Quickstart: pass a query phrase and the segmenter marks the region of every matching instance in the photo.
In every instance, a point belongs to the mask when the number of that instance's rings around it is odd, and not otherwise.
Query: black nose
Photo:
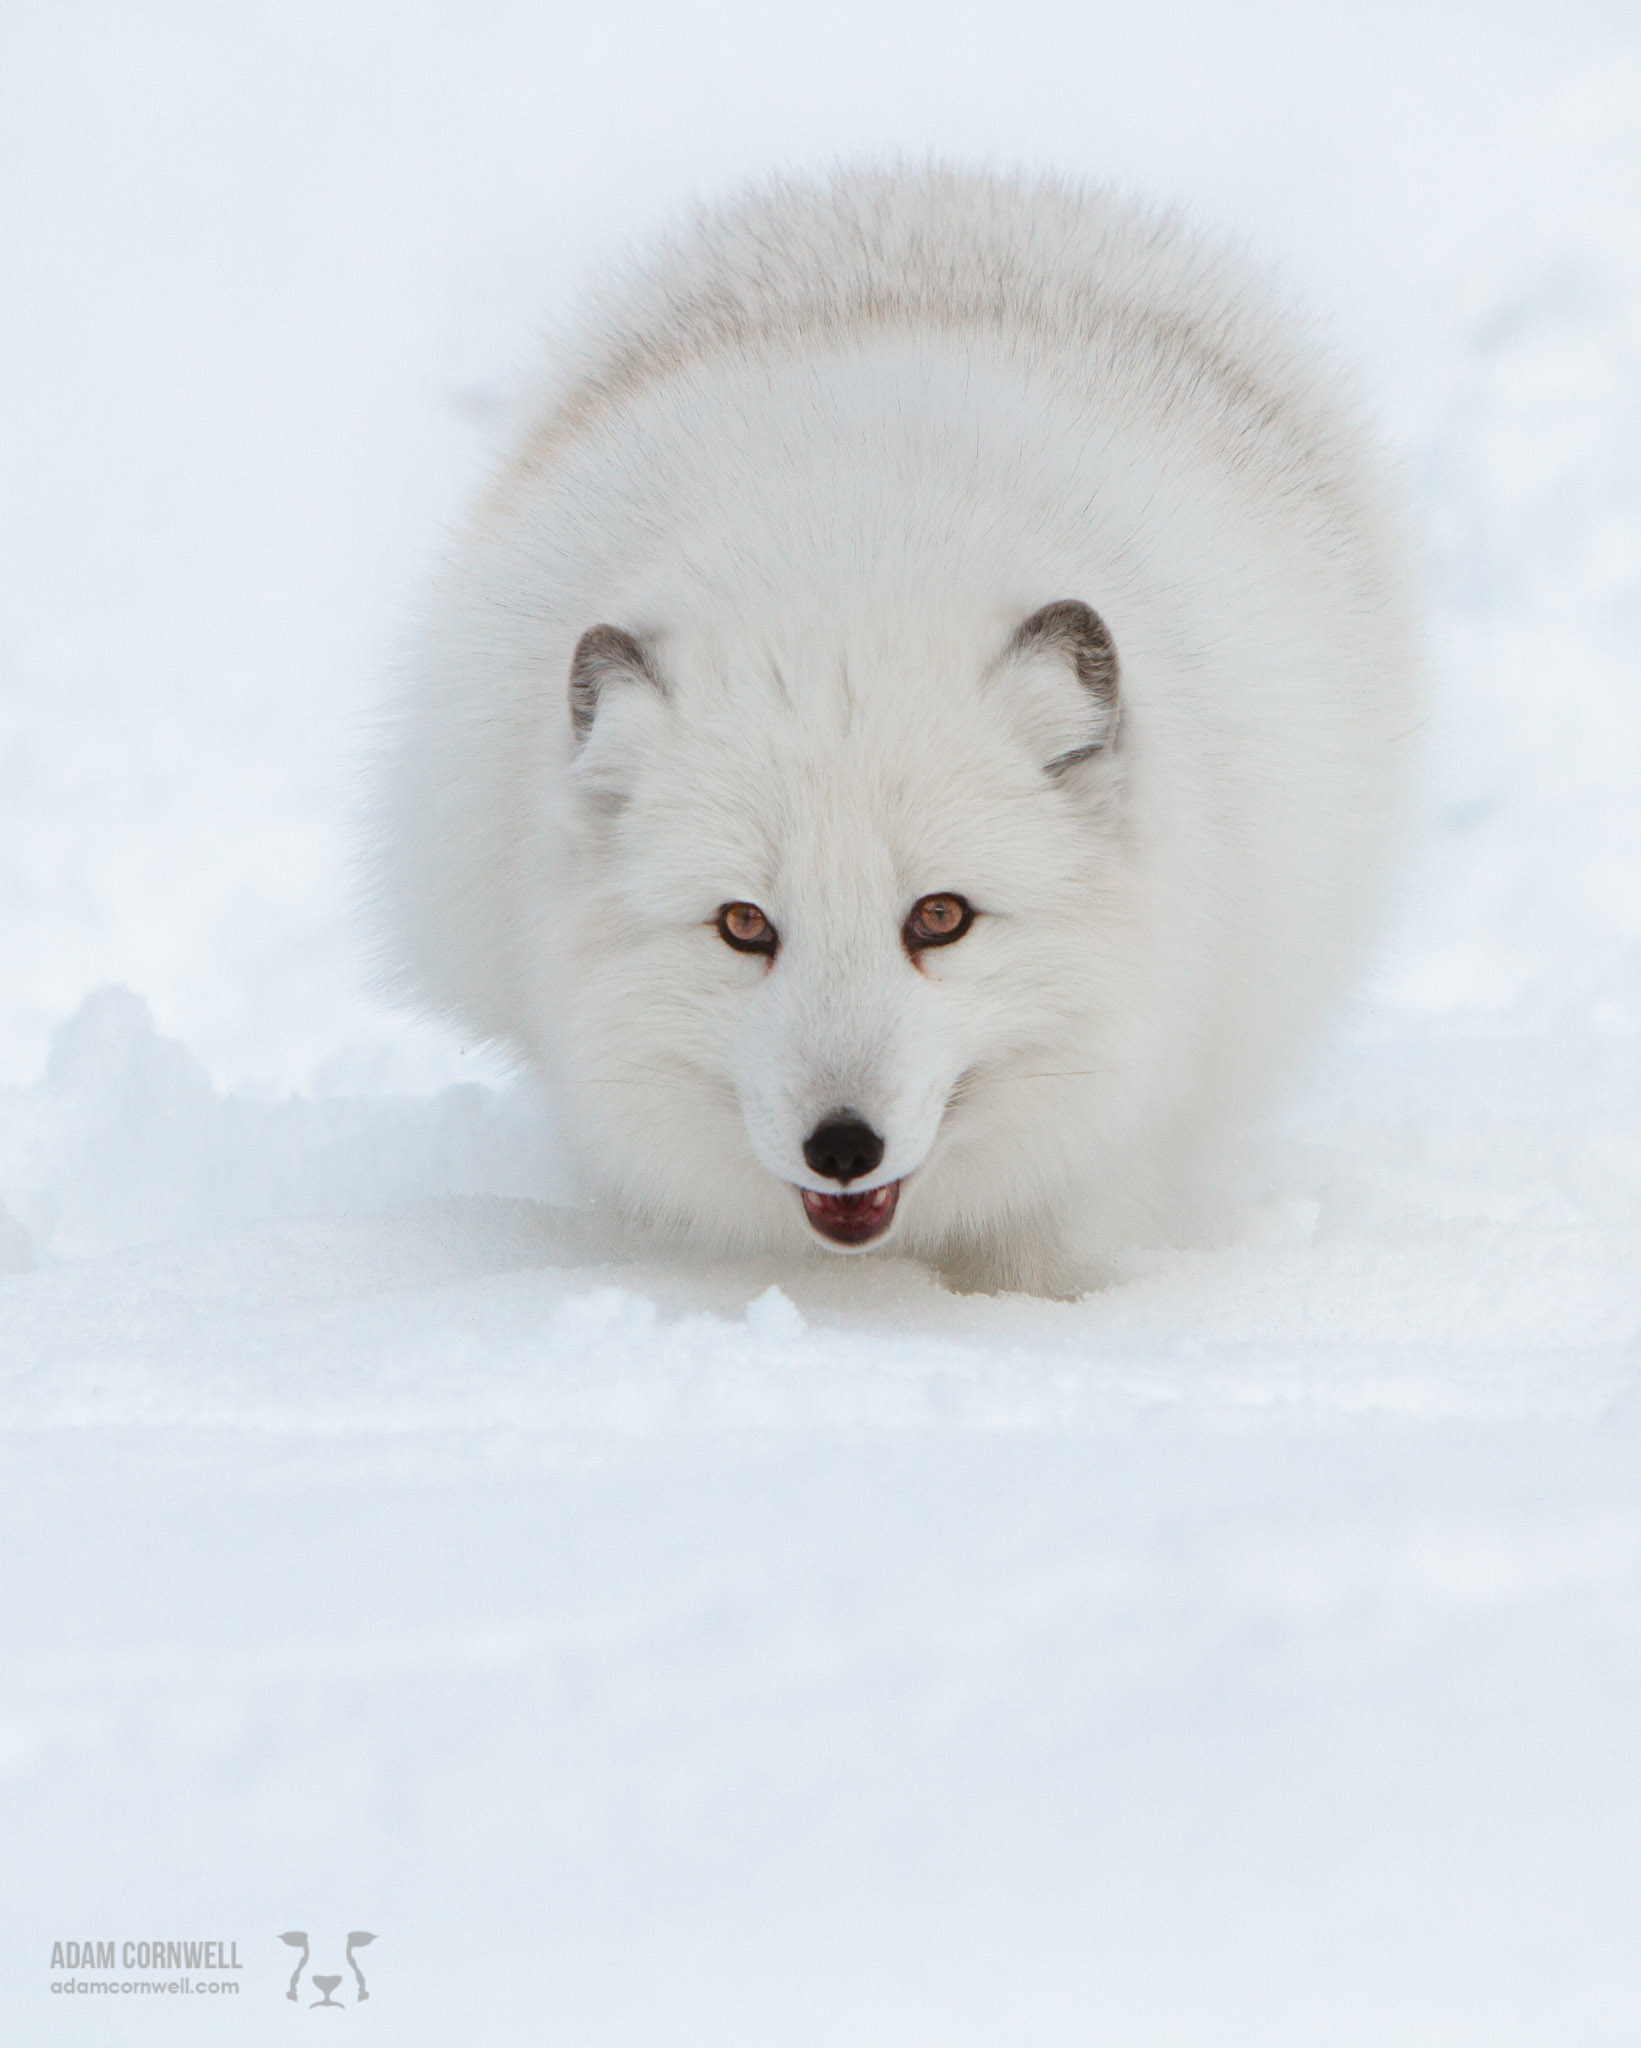
[[[813,1172],[844,1185],[875,1170],[884,1156],[884,1141],[862,1120],[846,1112],[819,1124],[802,1146],[805,1161]]]

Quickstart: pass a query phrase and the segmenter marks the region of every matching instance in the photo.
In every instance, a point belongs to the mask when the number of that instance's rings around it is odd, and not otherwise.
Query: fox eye
[[[739,951],[772,955],[777,947],[777,932],[758,905],[746,902],[731,902],[721,906],[716,921],[717,931],[726,944]]]
[[[902,938],[908,952],[915,953],[928,947],[951,944],[964,936],[973,924],[974,913],[966,898],[952,893],[940,893],[923,897],[913,907],[903,928]]]

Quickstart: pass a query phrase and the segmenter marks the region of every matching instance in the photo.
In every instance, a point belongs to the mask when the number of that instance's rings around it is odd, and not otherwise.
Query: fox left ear
[[[602,693],[615,684],[637,684],[665,697],[667,691],[644,644],[629,632],[609,624],[597,624],[582,634],[574,650],[569,674],[569,709],[574,740],[579,747],[591,733]]]
[[[1122,724],[1118,658],[1112,636],[1098,613],[1083,601],[1063,600],[1041,607],[1018,627],[1005,649],[998,668],[1014,685],[1046,755],[1045,771],[1054,778],[1116,745]],[[1065,686],[1075,683],[1075,694]]]

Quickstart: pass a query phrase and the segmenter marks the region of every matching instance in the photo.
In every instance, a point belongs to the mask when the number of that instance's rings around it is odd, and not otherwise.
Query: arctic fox
[[[1101,1281],[1124,1246],[1165,1235],[1204,1148],[1254,1108],[1312,1033],[1371,932],[1404,831],[1416,684],[1396,506],[1336,372],[1248,265],[1180,223],[1099,190],[940,170],[871,170],[768,186],[698,217],[595,297],[455,553],[431,608],[380,779],[376,884],[398,987],[529,1060],[557,1090],[570,1146],[590,1188],[632,1226],[726,1254],[888,1250],[929,1263],[959,1288],[1070,1295]]]

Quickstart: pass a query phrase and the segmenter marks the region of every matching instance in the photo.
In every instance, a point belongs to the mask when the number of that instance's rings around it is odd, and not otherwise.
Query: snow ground
[[[922,2044],[1620,2044],[1641,2028],[1641,691],[1641,34],[1629,9],[1055,9],[1003,21],[910,0],[771,20],[734,0],[683,19],[631,0],[582,16],[359,2],[342,10],[64,7],[7,20],[0,143],[14,317],[0,325],[11,586],[1,627],[0,1402],[0,2035],[28,2043],[273,2038],[317,2023],[282,1997],[285,1929],[375,1932],[362,2025],[397,2043]],[[1230,1173],[1218,1238],[1136,1260],[1123,1286],[1076,1306],[954,1298],[895,1263],[700,1270],[636,1260],[559,1206],[550,1105],[358,992],[342,882],[353,742],[416,580],[472,478],[528,329],[600,250],[731,175],[891,143],[1051,162],[1182,196],[1287,258],[1365,368],[1408,465],[1432,553],[1431,841],[1397,929],[1336,1049]],[[243,1991],[203,2002],[52,1995],[51,1943],[84,1937],[236,1939]]]

